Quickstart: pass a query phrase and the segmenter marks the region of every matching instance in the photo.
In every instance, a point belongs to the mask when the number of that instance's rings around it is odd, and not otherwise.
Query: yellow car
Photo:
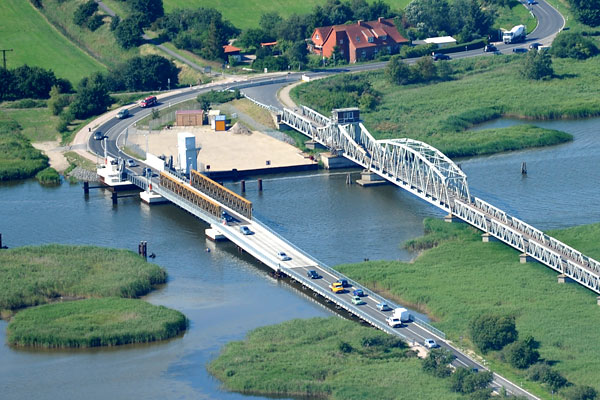
[[[331,291],[335,293],[342,293],[344,292],[344,288],[341,282],[335,282],[330,285],[330,287]]]

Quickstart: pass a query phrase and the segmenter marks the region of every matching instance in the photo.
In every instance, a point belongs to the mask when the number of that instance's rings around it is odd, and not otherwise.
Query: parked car
[[[347,280],[345,279],[338,279],[337,283],[338,281],[342,286],[342,287],[346,288],[344,287],[348,287],[350,286]]]
[[[251,230],[251,229],[246,226],[241,226],[240,228],[240,232],[245,235],[251,235],[255,233]]]
[[[341,293],[345,292],[344,288],[341,283],[337,282],[333,282],[330,286],[331,291],[335,293]]]
[[[127,159],[126,162],[127,166],[129,167],[133,167],[137,166],[137,162],[136,164],[135,160],[131,159]]]
[[[130,116],[129,110],[127,109],[123,109],[119,111],[116,116],[118,119],[122,119],[126,118]]]
[[[498,51],[498,50],[495,45],[491,44],[489,44],[485,46],[483,50],[485,52],[494,52]]]
[[[318,279],[322,277],[314,270],[310,270],[308,271],[307,272],[307,276],[312,279]]]
[[[356,296],[361,297],[365,296],[365,294],[362,289],[356,289],[353,291],[353,295]]]
[[[94,139],[97,140],[103,140],[105,136],[104,135],[101,131],[96,131],[94,134]]]
[[[401,320],[397,317],[389,316],[391,317],[386,318],[386,321],[389,326],[393,328],[402,326],[402,324]]]
[[[278,252],[277,254],[277,258],[282,261],[287,261],[291,260],[291,256],[290,258],[285,252]]]
[[[428,338],[424,340],[424,344],[427,348],[431,349],[435,348],[440,347],[439,344],[436,343],[434,339],[432,339]]]
[[[390,311],[391,309],[391,307],[386,303],[379,303],[378,302],[377,307],[380,311]]]
[[[433,52],[432,57],[434,61],[443,60],[450,60],[451,58],[449,55],[441,53],[434,53]]]
[[[221,215],[222,219],[223,219],[228,223],[230,223],[234,221],[233,217],[226,212],[224,210]]]
[[[353,296],[352,299],[352,303],[356,305],[361,305],[365,304],[361,297],[357,296]]]
[[[528,51],[528,49],[524,48],[514,48],[512,49],[513,53],[527,53]]]
[[[529,44],[529,49],[534,49],[538,50],[541,45],[542,47],[542,44],[537,42],[536,42]]]

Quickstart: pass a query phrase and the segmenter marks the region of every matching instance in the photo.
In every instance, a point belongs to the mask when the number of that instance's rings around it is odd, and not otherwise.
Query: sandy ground
[[[70,149],[63,147],[61,147],[59,141],[47,141],[43,142],[32,142],[33,147],[40,150],[49,157],[49,163],[51,167],[60,172],[64,171],[68,168],[70,164],[64,156],[63,153]]]
[[[210,171],[217,171],[246,170],[304,165],[310,165],[316,163],[293,146],[282,142],[258,131],[254,131],[250,134],[237,134],[229,132],[215,132],[208,126],[200,127],[175,127],[151,134],[148,138],[148,145],[150,153],[157,155],[173,156],[175,162],[177,165],[177,132],[188,132],[196,136],[196,147],[202,147],[198,154],[198,167],[201,171],[201,166],[210,166]],[[146,146],[146,137],[142,135],[129,135],[128,141],[136,144],[144,150]]]
[[[280,102],[285,106],[289,108],[293,108],[297,107],[296,103],[291,99],[290,94],[291,89],[303,83],[305,83],[301,81],[300,81],[284,87],[277,93],[277,96]]]

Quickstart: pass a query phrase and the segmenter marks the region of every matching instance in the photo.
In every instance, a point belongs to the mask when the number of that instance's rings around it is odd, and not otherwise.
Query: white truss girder
[[[410,139],[375,140],[362,123],[339,124],[307,107],[303,106],[298,110],[284,109],[282,113],[282,122],[329,148],[332,152],[345,157],[443,210],[447,211],[483,231],[490,234],[514,248],[594,291],[600,294],[600,263],[517,218],[511,216],[502,210],[476,197],[470,195],[466,175],[451,160],[438,150],[422,142]]]

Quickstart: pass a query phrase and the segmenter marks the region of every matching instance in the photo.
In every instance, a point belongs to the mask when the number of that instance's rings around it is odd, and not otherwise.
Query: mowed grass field
[[[307,14],[318,4],[323,5],[324,1],[314,0],[297,1],[295,0],[274,0],[270,1],[258,0],[212,0],[208,2],[203,0],[163,0],[165,12],[169,12],[176,8],[186,8],[209,7],[215,8],[221,12],[224,18],[230,21],[237,27],[241,29],[252,28],[258,27],[258,25],[261,15],[268,12],[275,12],[284,17],[294,14]],[[389,0],[385,2],[393,9],[403,9],[411,0]]]
[[[0,5],[0,16],[2,16],[2,23],[0,23],[0,48],[15,50],[7,53],[7,68],[13,68],[26,64],[53,70],[57,76],[75,82],[97,71],[103,71],[107,68],[99,62],[84,52],[53,28],[27,0],[1,0]]]
[[[600,342],[600,312],[595,293],[576,284],[557,284],[557,273],[539,263],[519,264],[518,252],[501,243],[483,243],[479,231],[464,224],[448,224],[441,220],[425,220],[426,236],[409,243],[412,248],[426,248],[428,243],[438,243],[437,247],[424,251],[414,262],[376,261],[336,266],[338,270],[368,287],[412,305],[427,313],[436,321],[435,325],[446,333],[450,339],[461,346],[470,347],[468,325],[480,312],[515,316],[520,338],[531,334],[540,344],[541,357],[554,363],[553,367],[575,384],[588,385],[600,390],[598,375],[600,368],[600,347],[592,344]],[[596,259],[600,257],[598,242],[600,235],[600,223],[548,233]],[[510,379],[514,378],[525,381],[524,374],[496,361],[500,367],[499,372]],[[487,360],[498,360],[493,353],[486,356]]]

